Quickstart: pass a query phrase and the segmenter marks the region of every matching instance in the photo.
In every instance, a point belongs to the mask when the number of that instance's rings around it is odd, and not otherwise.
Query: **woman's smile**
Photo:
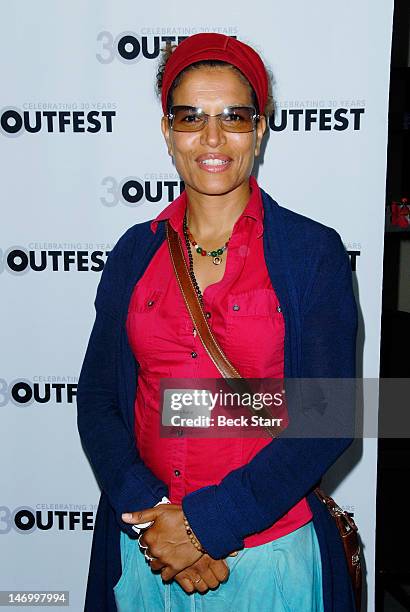
[[[232,162],[232,158],[226,155],[213,153],[207,153],[197,157],[196,160],[200,168],[206,172],[212,173],[216,173],[225,172],[230,166]]]

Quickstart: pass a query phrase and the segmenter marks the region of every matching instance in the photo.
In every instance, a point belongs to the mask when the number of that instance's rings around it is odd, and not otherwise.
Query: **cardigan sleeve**
[[[83,363],[77,388],[77,423],[82,444],[100,487],[107,495],[121,529],[127,533],[136,537],[131,525],[124,523],[121,518],[121,513],[152,507],[164,496],[168,495],[168,489],[164,483],[156,478],[140,458],[133,435],[125,424],[119,408],[119,384],[118,359],[125,332],[119,305],[121,296],[121,262],[124,257],[130,256],[129,245],[125,235],[117,244],[109,256],[98,287],[96,301],[96,316]]]
[[[218,485],[212,485],[196,490],[183,498],[182,505],[189,522],[204,548],[215,558],[226,557],[230,552],[244,547],[244,537],[268,528],[314,488],[328,469],[352,442],[351,437],[317,438],[279,437],[260,450],[249,463],[228,473]],[[357,310],[353,293],[350,261],[339,235],[330,227],[326,231],[321,242],[321,251],[302,300],[301,319],[302,349],[301,378],[354,378],[357,323]]]

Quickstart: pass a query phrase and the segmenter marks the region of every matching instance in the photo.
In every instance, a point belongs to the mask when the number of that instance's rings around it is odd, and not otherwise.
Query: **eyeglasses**
[[[258,122],[260,117],[253,106],[231,106],[225,107],[221,113],[214,115],[210,115],[204,112],[201,108],[177,105],[178,106],[172,106],[167,116],[172,130],[182,132],[193,132],[202,130],[208,122],[210,117],[216,117],[220,126],[224,130],[228,132],[233,132],[242,133],[254,131],[256,123]]]

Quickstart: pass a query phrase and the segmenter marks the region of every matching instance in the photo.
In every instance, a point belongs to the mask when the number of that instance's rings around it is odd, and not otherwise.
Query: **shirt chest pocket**
[[[284,342],[284,321],[282,311],[276,295],[273,289],[265,288],[231,295],[228,300],[228,305],[225,346],[228,353],[235,357],[236,363],[232,357],[233,363],[238,369],[242,376],[252,377],[280,377],[282,373]]]
[[[164,292],[160,289],[150,287],[138,286],[134,290],[129,307],[127,321],[127,329],[129,340],[135,356],[142,365],[146,358],[158,349],[156,331],[159,327],[159,323],[158,319]]]

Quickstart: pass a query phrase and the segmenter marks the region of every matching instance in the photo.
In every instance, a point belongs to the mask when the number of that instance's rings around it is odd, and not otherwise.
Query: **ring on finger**
[[[143,544],[141,541],[141,539],[144,534],[144,532],[142,532],[139,536],[137,542],[138,540],[138,544],[141,549],[148,549],[148,546]]]
[[[195,584],[198,583],[204,579],[201,577],[199,577],[193,581]]]

